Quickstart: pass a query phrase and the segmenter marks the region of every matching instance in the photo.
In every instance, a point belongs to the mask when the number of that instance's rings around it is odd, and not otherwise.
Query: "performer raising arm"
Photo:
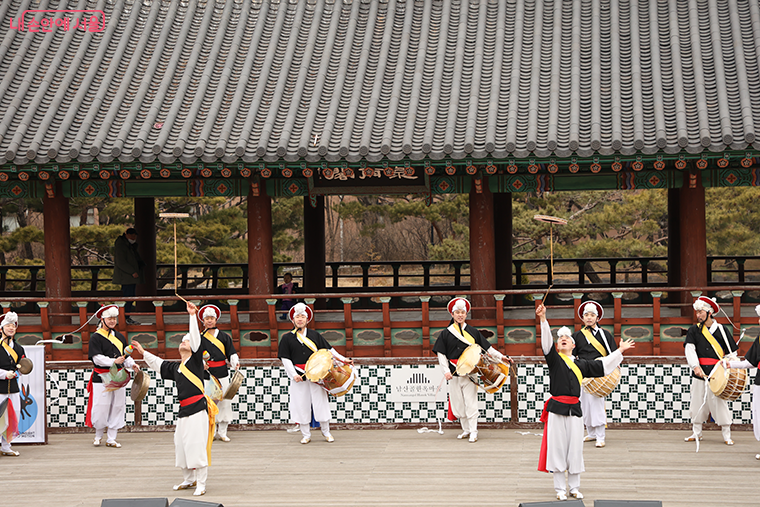
[[[190,316],[189,332],[183,339],[179,346],[181,362],[166,361],[144,350],[140,343],[133,340],[132,345],[144,358],[149,367],[160,374],[163,379],[175,381],[180,407],[174,435],[175,451],[175,466],[182,469],[184,479],[181,484],[174,486],[173,490],[182,490],[196,486],[195,497],[206,493],[205,487],[210,463],[210,450],[217,409],[214,403],[204,395],[203,377],[204,369],[203,352],[196,314],[198,309],[194,304],[187,302],[187,311]]]
[[[549,324],[546,318],[546,308],[541,303],[536,309],[536,315],[540,318],[542,347],[549,370],[551,396],[545,403],[541,419],[545,424],[538,470],[554,474],[554,485],[558,500],[566,500],[565,471],[568,475],[567,480],[571,497],[580,499],[584,496],[579,492],[580,482],[580,474],[585,470],[583,460],[583,434],[582,411],[579,397],[581,393],[583,377],[601,377],[608,374],[622,362],[622,353],[635,346],[633,340],[621,341],[619,348],[611,354],[598,360],[585,360],[571,356],[575,344],[568,328],[563,326],[558,332],[557,350],[555,349]]]

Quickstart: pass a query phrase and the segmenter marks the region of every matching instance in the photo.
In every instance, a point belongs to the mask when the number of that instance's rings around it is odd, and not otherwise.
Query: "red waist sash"
[[[190,405],[197,402],[205,397],[205,395],[204,394],[200,394],[181,400],[180,401],[180,406],[183,407]]]
[[[718,359],[706,358],[699,358],[699,364],[704,365],[714,365],[718,363],[719,361]]]
[[[219,361],[208,361],[208,366],[213,368],[218,367],[226,366],[226,360],[221,360]]]
[[[552,396],[545,402],[540,421],[544,423],[544,428],[540,453],[539,460],[538,471],[549,472],[546,468],[547,451],[548,417],[548,413],[547,408],[548,402],[552,399],[560,403],[568,405],[574,405],[579,403],[579,397],[569,396]]]

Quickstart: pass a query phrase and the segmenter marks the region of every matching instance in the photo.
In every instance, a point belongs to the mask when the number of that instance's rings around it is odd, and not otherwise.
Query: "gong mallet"
[[[174,240],[174,275],[175,295],[180,299],[186,303],[190,303],[177,293],[178,285],[177,281],[178,277],[178,267],[177,244],[177,237],[176,218],[188,218],[190,215],[187,213],[160,213],[159,216],[161,218],[173,218]]]
[[[548,296],[549,290],[554,286],[553,254],[553,224],[566,225],[568,220],[562,218],[545,215],[534,215],[534,219],[538,221],[545,222],[550,224],[550,264],[551,282],[542,300],[542,305]]]

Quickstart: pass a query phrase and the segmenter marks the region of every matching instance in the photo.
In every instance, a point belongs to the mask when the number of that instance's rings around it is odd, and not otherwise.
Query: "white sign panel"
[[[440,368],[416,367],[405,365],[400,368],[391,368],[390,383],[390,392],[386,400],[392,402],[424,402],[447,401],[447,385]]]
[[[45,437],[46,425],[44,403],[45,405],[45,348],[43,344],[38,346],[24,346],[25,355],[33,362],[33,371],[29,374],[19,376],[20,402],[20,410],[18,416],[18,428],[20,435],[13,440],[13,444],[20,443],[45,443]]]

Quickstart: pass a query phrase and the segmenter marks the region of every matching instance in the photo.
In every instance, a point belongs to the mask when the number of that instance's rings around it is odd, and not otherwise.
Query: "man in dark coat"
[[[144,263],[139,255],[137,242],[137,231],[133,228],[128,228],[125,233],[117,238],[114,244],[114,272],[112,280],[115,284],[122,285],[122,295],[126,297],[134,297],[136,294],[136,285],[145,283],[144,274]],[[128,315],[132,310],[133,306],[133,302],[127,300],[125,307],[126,322],[133,325],[140,324]]]

